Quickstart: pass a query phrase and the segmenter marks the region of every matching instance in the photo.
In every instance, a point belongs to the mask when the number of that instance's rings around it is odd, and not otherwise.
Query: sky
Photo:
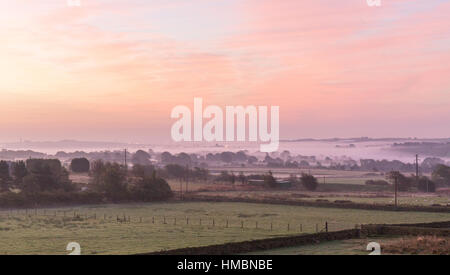
[[[81,0],[81,6],[69,6],[66,0],[0,0],[0,141],[74,139],[137,142],[158,142],[170,139],[170,128],[175,121],[170,118],[172,108],[178,105],[193,106],[193,97],[202,97],[205,105],[233,106],[237,105],[280,106],[280,138],[377,137],[450,137],[450,19],[450,1],[428,0],[381,0],[381,7],[369,7],[366,0],[144,0]]]

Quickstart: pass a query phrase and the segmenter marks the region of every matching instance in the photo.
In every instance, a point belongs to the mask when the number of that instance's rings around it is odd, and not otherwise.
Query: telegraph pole
[[[418,160],[419,162],[418,155],[417,153],[416,156],[416,184],[418,187],[419,181],[419,165]],[[429,188],[428,181],[426,181],[427,187],[426,185],[426,190],[427,194],[429,192]]]
[[[182,178],[180,178],[180,198],[182,201],[183,197],[183,192],[182,187],[183,185]]]
[[[394,190],[395,194],[395,208],[397,208],[398,204],[397,198],[398,188],[398,174],[396,173],[394,177],[394,186],[395,192]]]

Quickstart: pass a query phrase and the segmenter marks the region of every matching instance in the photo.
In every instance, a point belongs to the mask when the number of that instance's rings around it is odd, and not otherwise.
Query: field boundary
[[[351,230],[346,230],[324,233],[306,234],[294,236],[272,238],[231,243],[198,247],[192,247],[141,254],[144,255],[225,255],[247,253],[257,251],[274,249],[293,246],[297,246],[311,244],[327,241],[350,239],[359,237],[360,229],[349,229]]]
[[[450,213],[450,207],[442,206],[424,206],[402,205],[396,207],[395,205],[377,204],[357,203],[351,202],[341,203],[329,202],[307,201],[298,200],[298,201],[275,199],[236,198],[232,198],[224,196],[209,196],[190,194],[184,197],[184,201],[205,202],[231,202],[252,203],[299,206],[314,207],[332,208],[351,209],[370,210],[393,211],[423,212],[446,213]]]
[[[445,222],[440,222],[413,224],[390,225],[386,224],[375,224],[363,225],[359,228],[332,232],[327,232],[284,237],[272,238],[214,245],[199,247],[193,247],[140,254],[141,255],[230,255],[248,253],[260,251],[271,250],[281,248],[299,246],[311,244],[317,244],[322,242],[360,238],[362,236],[378,236],[382,235],[403,236],[412,236],[425,235],[448,237],[450,236],[450,221]]]

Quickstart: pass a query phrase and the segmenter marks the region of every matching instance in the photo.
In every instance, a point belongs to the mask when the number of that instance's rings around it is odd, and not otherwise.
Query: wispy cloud
[[[382,1],[382,8],[369,8],[364,0],[336,1],[326,0],[310,1],[278,0],[214,1],[195,0],[189,1],[121,1],[84,0],[79,8],[69,8],[64,1],[33,1],[17,0],[8,2],[8,8],[0,10],[0,75],[0,108],[9,115],[0,118],[0,127],[17,130],[14,125],[32,129],[44,124],[53,125],[44,131],[29,131],[30,135],[42,136],[58,133],[68,124],[79,130],[80,135],[89,136],[96,125],[99,132],[110,135],[113,129],[122,127],[138,131],[129,135],[152,138],[156,132],[161,136],[168,135],[166,128],[170,127],[169,113],[172,106],[191,103],[193,96],[201,96],[211,104],[248,104],[281,105],[284,136],[391,135],[413,135],[422,124],[433,135],[450,135],[449,129],[443,129],[439,122],[450,119],[450,79],[450,21],[446,18],[450,10],[450,2],[434,0],[404,0]],[[412,119],[417,122],[414,127],[407,126]],[[143,122],[149,130],[141,132]],[[303,127],[308,127],[308,134],[303,133]]]

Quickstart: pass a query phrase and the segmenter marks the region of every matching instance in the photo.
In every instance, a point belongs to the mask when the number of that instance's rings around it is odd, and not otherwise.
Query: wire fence
[[[120,224],[141,224],[147,226],[158,225],[156,226],[179,227],[200,227],[208,229],[224,229],[228,228],[233,229],[239,228],[245,230],[252,229],[278,232],[305,233],[313,233],[335,231],[345,229],[349,229],[349,225],[326,221],[314,223],[306,221],[288,221],[261,219],[253,218],[249,219],[232,217],[233,218],[204,216],[198,216],[144,215],[130,215],[126,213],[97,212],[93,211],[69,210],[32,209],[23,209],[19,210],[14,210],[0,211],[0,219],[4,220],[7,219],[24,221],[28,220],[32,221],[36,219],[54,219],[59,220],[64,223],[79,222],[96,222]],[[358,227],[358,224],[353,227]]]

